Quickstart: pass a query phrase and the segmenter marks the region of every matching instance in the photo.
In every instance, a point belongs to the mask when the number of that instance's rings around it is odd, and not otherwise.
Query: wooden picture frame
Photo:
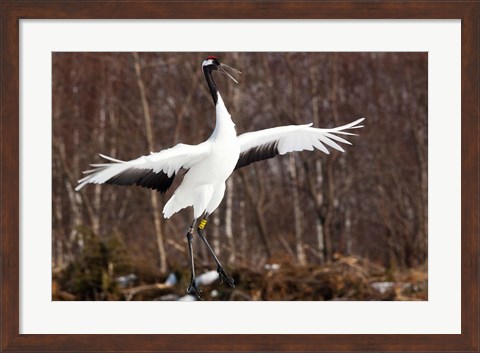
[[[479,21],[480,4],[476,1],[446,1],[372,2],[342,1],[335,2],[299,1],[213,1],[209,2],[191,1],[43,1],[22,1],[4,0],[2,4],[1,107],[1,252],[2,256],[1,339],[2,351],[9,352],[46,351],[59,352],[82,351],[127,351],[131,352],[162,351],[292,351],[297,352],[332,351],[479,351],[478,233],[479,209]],[[462,90],[461,101],[461,163],[462,167],[461,180],[461,334],[387,335],[363,334],[333,335],[179,335],[144,335],[78,334],[72,335],[50,334],[19,334],[19,55],[19,19],[102,19],[334,19],[461,19],[461,58],[462,62],[461,83]]]

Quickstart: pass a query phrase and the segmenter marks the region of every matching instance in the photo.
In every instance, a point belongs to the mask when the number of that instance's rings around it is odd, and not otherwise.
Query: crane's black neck
[[[207,65],[209,66],[204,66],[203,69],[204,75],[206,80],[211,94],[213,99],[214,105],[217,105],[218,99],[218,90],[212,76],[212,72],[213,70],[212,65]]]

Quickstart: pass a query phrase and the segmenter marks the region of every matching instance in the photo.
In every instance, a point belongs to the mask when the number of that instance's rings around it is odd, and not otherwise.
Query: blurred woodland
[[[197,274],[213,280],[200,283],[205,300],[427,300],[427,53],[372,53],[53,53],[53,155],[52,268],[53,300],[176,300],[185,295],[189,280],[189,266],[185,235],[192,219],[192,210],[187,208],[165,221],[160,211],[182,179],[177,178],[165,195],[135,186],[89,185],[77,193],[74,188],[89,164],[101,162],[98,152],[126,161],[181,143],[198,144],[209,137],[215,125],[215,110],[201,70],[201,62],[207,55],[216,54],[225,63],[242,71],[239,85],[214,72],[214,77],[239,134],[280,125],[313,123],[315,127],[335,127],[365,116],[365,127],[349,139],[354,145],[345,147],[346,152],[327,155],[319,151],[295,153],[252,164],[235,172],[228,181],[224,201],[209,219],[206,235],[229,274],[235,279],[236,289],[215,282],[215,264],[202,243],[194,237]]]

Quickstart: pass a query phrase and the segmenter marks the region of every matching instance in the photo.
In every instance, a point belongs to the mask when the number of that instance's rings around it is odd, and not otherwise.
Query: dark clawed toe
[[[202,292],[196,285],[194,280],[192,280],[192,281],[189,285],[187,289],[187,293],[193,295],[195,295],[199,300],[203,300],[200,295],[201,291]]]
[[[220,283],[223,283],[224,280],[229,286],[233,288],[235,287],[233,279],[229,277],[225,270],[224,271],[223,267],[219,267],[218,266],[217,271],[219,274],[220,279]]]

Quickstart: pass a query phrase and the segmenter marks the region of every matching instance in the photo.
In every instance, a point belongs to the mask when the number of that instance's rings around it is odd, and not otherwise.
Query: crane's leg
[[[195,275],[194,261],[193,250],[192,241],[193,243],[193,234],[196,221],[196,218],[192,223],[186,236],[187,237],[189,254],[191,270],[191,280],[189,285],[187,289],[187,293],[192,294],[194,294],[197,298],[201,300],[200,293],[201,292],[198,288],[196,284]]]
[[[221,282],[225,281],[229,286],[234,287],[234,280],[228,276],[228,275],[224,269],[212,248],[203,234],[203,231],[207,222],[208,214],[206,212],[205,216],[200,222],[197,229],[198,234],[203,241],[206,245],[209,251],[212,255],[217,265],[217,272],[219,273],[220,279]]]

